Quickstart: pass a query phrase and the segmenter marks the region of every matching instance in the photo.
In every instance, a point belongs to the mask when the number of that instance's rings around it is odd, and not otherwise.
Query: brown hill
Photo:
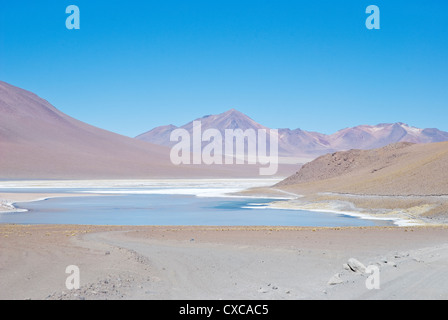
[[[276,187],[304,194],[320,192],[328,192],[358,194],[385,195],[448,195],[448,141],[439,143],[421,144],[403,143],[393,144],[379,149],[367,150],[352,150],[324,155],[303,166],[300,171],[279,183]]]

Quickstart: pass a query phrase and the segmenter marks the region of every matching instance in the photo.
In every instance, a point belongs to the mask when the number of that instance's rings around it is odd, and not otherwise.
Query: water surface
[[[393,221],[379,220],[368,220],[342,214],[266,208],[267,204],[275,199],[219,197],[210,196],[200,197],[188,194],[158,194],[158,192],[143,194],[133,191],[118,190],[115,194],[100,196],[54,198],[42,201],[14,204],[19,208],[28,210],[27,212],[9,213],[0,213],[0,223],[33,224],[66,224],[99,225],[187,225],[240,226],[244,225],[253,226],[303,226],[326,227],[361,226],[382,226],[393,225]],[[58,190],[56,192],[85,192],[85,189]],[[33,192],[55,192],[56,190],[39,189]],[[30,190],[18,189],[14,191],[30,192]]]

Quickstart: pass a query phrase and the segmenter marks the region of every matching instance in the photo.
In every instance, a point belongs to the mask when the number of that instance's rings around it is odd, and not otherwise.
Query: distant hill
[[[306,163],[324,154],[353,149],[361,149],[365,150],[379,148],[391,144],[401,142],[428,143],[448,141],[448,133],[437,129],[419,129],[403,123],[390,123],[392,124],[362,125],[351,128],[347,128],[330,135],[298,129],[278,129],[279,149],[279,154],[282,158],[281,161],[288,163]],[[223,134],[225,129],[256,129],[270,129],[256,122],[248,116],[234,109],[225,112],[217,115],[210,115],[194,120],[201,121],[203,130],[212,128],[218,130]],[[170,133],[179,127],[169,125],[155,128],[136,137],[137,139],[164,146],[172,146],[176,143],[170,141]],[[180,127],[192,133],[192,121]]]
[[[331,153],[320,157],[311,162],[304,165],[298,172],[279,183],[276,187],[289,190],[304,194],[320,192],[328,192],[379,195],[448,195],[448,142],[423,144],[403,143],[389,145],[378,149],[366,150],[354,150]]]
[[[171,147],[177,143],[170,141],[170,136],[171,132],[178,128],[185,129],[192,135],[193,133],[193,121],[201,121],[202,131],[210,129],[217,129],[224,138],[226,129],[240,129],[244,130],[248,129],[252,129],[256,130],[261,129],[269,129],[259,124],[244,114],[234,109],[228,111],[218,115],[208,115],[190,122],[180,127],[178,127],[171,125],[157,127],[136,137],[137,139],[160,145]]]

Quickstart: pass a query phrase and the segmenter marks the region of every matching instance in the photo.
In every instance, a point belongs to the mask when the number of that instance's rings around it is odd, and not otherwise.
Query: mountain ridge
[[[31,92],[1,81],[0,83],[0,179],[131,179],[201,177],[257,176],[258,168],[254,166],[249,167],[215,166],[176,166],[170,162],[170,149],[164,146],[149,143],[98,128],[66,115],[48,102]]]
[[[332,134],[325,134],[313,131],[306,131],[299,128],[294,129],[284,128],[278,129],[279,143],[279,156],[301,159],[305,162],[310,161],[324,154],[353,149],[360,149],[365,150],[379,148],[394,143],[404,142],[421,143],[428,143],[448,141],[448,133],[434,128],[423,129],[414,127],[402,122],[394,123],[381,123],[377,125],[361,125],[342,129]],[[182,126],[160,126],[135,137],[140,140],[170,147],[177,143],[170,141],[170,132],[179,128],[185,129],[192,133],[192,121],[201,121],[204,130],[209,128],[218,129],[221,133],[226,129],[252,129],[256,130],[261,129],[269,130],[269,128],[258,123],[248,116],[234,108],[223,113],[215,115],[210,115],[193,120]]]

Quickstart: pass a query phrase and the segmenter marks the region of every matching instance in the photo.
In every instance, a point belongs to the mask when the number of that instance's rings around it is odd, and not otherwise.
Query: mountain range
[[[178,127],[173,125],[158,127],[135,138],[128,137],[95,127],[68,116],[34,93],[0,81],[0,179],[136,179],[159,178],[187,178],[258,177],[260,165],[173,165],[170,160],[171,147],[175,142],[170,141],[170,133]],[[277,176],[285,177],[297,171],[298,165],[308,162],[324,154],[342,150],[357,149],[371,149],[398,142],[426,143],[444,141],[448,141],[448,133],[435,129],[418,129],[402,123],[371,125],[366,125],[344,129],[330,135],[296,129],[278,129],[280,164]],[[200,118],[203,130],[216,129],[222,133],[227,129],[269,129],[237,110],[232,109],[224,113]],[[191,133],[193,129],[193,120],[181,127]]]
[[[0,179],[135,179],[158,178],[257,176],[258,170],[252,166],[248,168],[226,166],[175,166],[170,161],[170,148],[134,139],[95,127],[70,117],[54,107],[50,103],[31,92],[0,81]]]
[[[304,163],[312,160],[324,154],[353,149],[359,149],[364,150],[380,148],[393,143],[403,142],[420,143],[427,143],[448,141],[448,133],[437,129],[422,129],[413,127],[403,123],[385,123],[376,125],[362,125],[340,130],[330,135],[298,129],[278,129],[279,154],[283,163]],[[240,129],[244,130],[251,129],[270,129],[253,120],[248,116],[237,110],[233,109],[217,115],[209,115],[193,120],[201,122],[203,130],[216,129],[224,136],[225,129]],[[157,127],[136,137],[137,139],[159,145],[171,147],[177,143],[170,141],[170,135],[173,130],[181,128],[192,134],[193,122],[192,121],[180,127],[169,125]]]

